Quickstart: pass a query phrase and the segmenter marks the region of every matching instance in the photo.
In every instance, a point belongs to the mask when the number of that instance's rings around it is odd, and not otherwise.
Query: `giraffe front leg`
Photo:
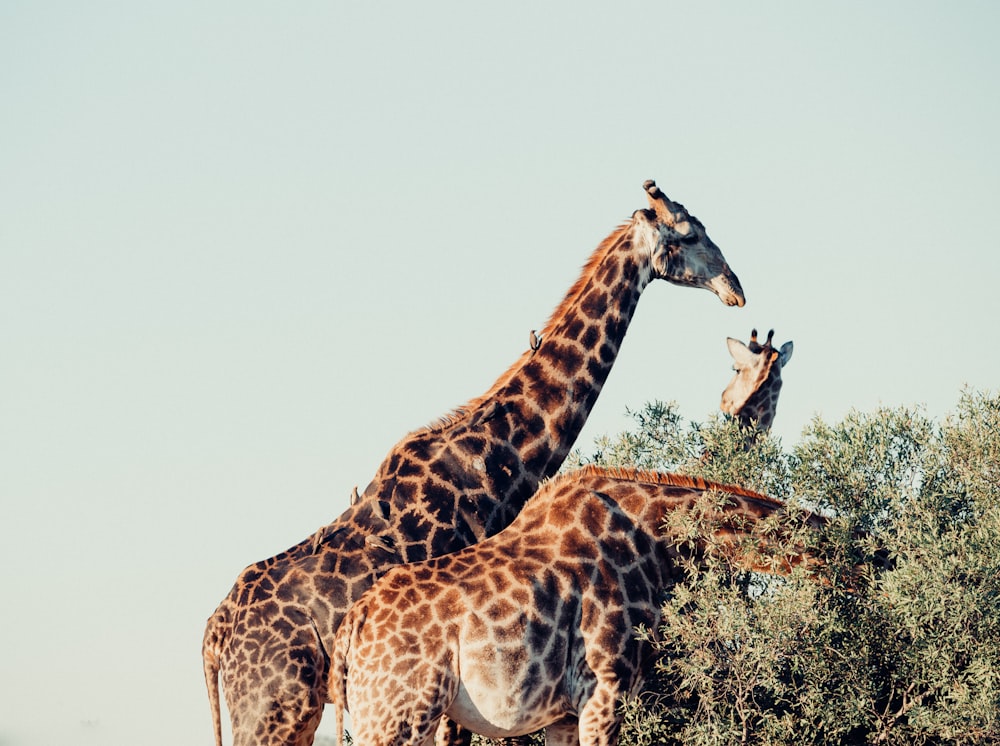
[[[581,710],[579,717],[579,743],[583,746],[611,746],[617,743],[621,722],[617,714],[617,704],[623,692],[616,682],[603,681],[598,683],[594,691]]]

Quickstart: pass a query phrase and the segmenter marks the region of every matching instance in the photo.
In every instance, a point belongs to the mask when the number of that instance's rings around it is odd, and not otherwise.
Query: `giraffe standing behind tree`
[[[794,564],[817,562],[799,546],[783,547],[772,532],[753,537],[755,547],[775,550],[746,552],[743,540],[764,518],[786,511],[782,503],[747,490],[669,474],[587,467],[547,481],[508,528],[499,534],[453,554],[392,569],[361,597],[344,618],[332,647],[329,690],[339,718],[337,732],[342,737],[343,709],[351,712],[355,742],[367,746],[415,746],[429,744],[442,717],[447,716],[478,733],[495,738],[515,737],[545,728],[546,744],[614,745],[621,724],[617,709],[621,697],[639,689],[649,648],[635,635],[636,628],[658,629],[662,591],[681,578],[683,564],[699,561],[709,551],[727,555],[745,569],[785,575]],[[705,511],[715,528],[712,535],[681,535],[663,528],[669,513]],[[710,490],[725,493],[724,500],[698,504]],[[823,519],[806,513],[803,520],[812,528],[823,526]]]
[[[757,342],[757,330],[753,328],[748,345],[734,338],[727,338],[727,345],[734,362],[735,376],[722,394],[721,408],[723,412],[736,418],[744,429],[759,432],[766,432],[771,428],[776,413],[777,403],[782,385],[781,371],[789,361],[793,351],[793,344],[790,340],[777,349],[772,346],[774,330],[770,330],[763,346]]]
[[[644,185],[650,207],[639,210],[600,244],[539,336],[533,333],[530,346],[488,391],[434,425],[411,433],[391,449],[362,496],[335,522],[281,554],[247,567],[207,623],[202,652],[218,744],[222,744],[218,683],[221,674],[234,734],[234,746],[310,745],[327,697],[325,682],[333,636],[346,609],[390,566],[456,551],[507,527],[543,479],[556,473],[583,426],[612,367],[642,291],[654,279],[710,290],[729,306],[745,304],[741,285],[701,223],[680,204],[670,201],[651,180]]]

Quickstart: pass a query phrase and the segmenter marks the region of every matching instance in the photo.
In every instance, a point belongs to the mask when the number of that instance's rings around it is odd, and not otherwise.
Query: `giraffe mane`
[[[507,370],[502,373],[485,393],[468,401],[423,427],[413,431],[412,435],[423,433],[431,434],[440,432],[470,416],[481,407],[487,405],[499,390],[521,369],[534,353],[534,349],[528,349]],[[584,264],[578,277],[560,303],[554,310],[542,328],[541,335],[553,326],[557,319],[564,315],[568,307],[572,306],[583,292],[600,262],[611,248],[626,234],[633,224],[631,220],[622,223],[598,245]]]
[[[593,476],[632,481],[642,483],[705,490],[714,490],[734,495],[753,498],[777,507],[785,507],[783,502],[767,495],[745,488],[704,479],[700,477],[628,467],[606,467],[590,464],[577,471],[560,475],[560,478],[570,477],[574,478]]]
[[[583,292],[599,264],[606,255],[627,233],[633,224],[631,220],[621,224],[599,244],[584,264],[578,277],[558,306],[556,307],[543,327],[543,332],[551,327],[555,321],[564,315],[568,307],[574,304]],[[507,376],[506,372],[501,380]]]

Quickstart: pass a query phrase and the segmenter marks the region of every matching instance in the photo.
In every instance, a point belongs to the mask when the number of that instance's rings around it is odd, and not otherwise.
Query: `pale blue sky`
[[[815,413],[836,421],[851,408],[923,404],[936,417],[952,409],[963,386],[996,388],[999,249],[994,222],[1000,190],[1000,6],[989,2],[550,3],[138,2],[6,2],[0,3],[0,475],[3,587],[0,645],[0,746],[210,743],[212,736],[199,652],[204,621],[245,565],[280,551],[335,517],[399,438],[482,391],[521,353],[601,239],[645,201],[640,184],[650,177],[703,221],[744,284],[746,308],[726,308],[708,293],[658,283],[648,290],[581,445],[629,425],[623,410],[654,398],[675,400],[688,419],[711,417],[731,373],[724,338],[775,327],[777,341],[795,340],[775,429],[791,445]]]

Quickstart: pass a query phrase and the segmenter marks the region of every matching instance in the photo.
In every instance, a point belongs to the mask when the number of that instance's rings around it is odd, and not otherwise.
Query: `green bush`
[[[954,414],[939,425],[914,409],[881,409],[870,414],[852,413],[835,426],[815,419],[789,454],[775,438],[762,437],[745,450],[746,434],[722,418],[684,429],[672,406],[654,402],[634,416],[639,429],[599,442],[593,458],[575,460],[678,470],[757,489],[827,515],[832,520],[815,546],[826,562],[821,583],[802,570],[777,581],[748,574],[720,558],[694,570],[668,594],[660,630],[641,632],[651,639],[659,657],[645,692],[624,705],[623,744],[986,744],[1000,741],[1000,398],[965,391]],[[879,547],[888,550],[893,566],[877,573],[871,560]],[[792,541],[811,540],[795,532]]]

